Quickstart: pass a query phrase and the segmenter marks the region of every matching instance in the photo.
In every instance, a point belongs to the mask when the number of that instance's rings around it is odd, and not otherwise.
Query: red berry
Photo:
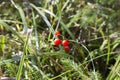
[[[68,46],[69,43],[68,40],[63,40],[62,43],[63,46]]]
[[[62,34],[58,31],[56,31],[55,34],[55,36],[60,36]]]
[[[54,40],[54,45],[58,46],[61,42],[61,40],[59,38]]]
[[[70,47],[68,46],[64,46],[64,50],[67,52],[71,51],[70,50]]]

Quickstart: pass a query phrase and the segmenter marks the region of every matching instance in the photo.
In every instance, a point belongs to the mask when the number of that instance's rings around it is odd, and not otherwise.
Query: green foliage
[[[19,79],[28,80],[106,80],[104,79],[110,80],[114,80],[112,79],[118,80],[120,77],[120,54],[119,56],[120,47],[119,49],[120,43],[120,16],[119,18],[120,11],[119,6],[120,8],[120,0],[27,0],[11,0],[9,1],[5,0],[0,3],[0,60],[1,58],[0,64],[2,71],[2,76],[12,77],[16,77],[16,80],[21,80]],[[65,52],[62,45],[58,46],[54,46],[54,41],[56,37],[54,34],[56,30],[61,32],[60,40],[65,40],[63,39],[69,40],[70,52]]]

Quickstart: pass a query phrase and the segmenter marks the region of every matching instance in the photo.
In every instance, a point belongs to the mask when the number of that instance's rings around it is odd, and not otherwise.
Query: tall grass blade
[[[54,28],[53,30],[52,26],[49,21],[45,15],[42,10],[38,10],[40,9],[33,4],[29,4],[37,11],[38,11],[38,12],[46,23],[53,35],[54,35]]]
[[[28,43],[29,35],[31,34],[28,34],[26,41],[24,45],[23,53],[21,57],[19,68],[16,76],[16,80],[20,80],[21,78],[22,71],[23,67],[24,61],[26,55],[24,54],[27,54]]]
[[[42,17],[43,17],[44,20],[46,21],[46,23],[48,23],[48,26],[51,30],[54,35],[54,31],[51,25],[44,14],[43,13],[41,10],[43,10],[45,12],[53,16],[53,17],[55,17],[56,20],[59,20],[59,18],[55,14],[51,13],[51,12],[42,8],[40,8],[40,9],[36,7],[34,4],[30,4],[33,8],[35,8],[35,10],[37,10]],[[64,24],[62,20],[60,20],[60,24],[62,25],[62,27],[64,27],[65,30],[68,32],[69,35],[71,36],[71,38],[75,40],[75,36],[73,35],[72,32],[68,29],[68,26]],[[42,9],[40,10],[40,9]]]
[[[21,16],[22,22],[23,23],[25,32],[27,32],[28,27],[27,29],[28,24],[27,26],[27,24],[25,15],[23,10],[20,6],[15,4],[13,0],[11,0],[11,2],[19,12],[20,16]]]
[[[37,27],[35,19],[35,15],[32,9],[32,13],[33,23],[35,34],[36,44],[36,48],[37,52],[39,48],[38,36]]]

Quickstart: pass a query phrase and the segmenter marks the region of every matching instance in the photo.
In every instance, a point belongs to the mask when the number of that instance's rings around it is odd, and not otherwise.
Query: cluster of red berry
[[[62,46],[63,46],[65,51],[68,52],[70,51],[69,42],[68,40],[63,40],[63,42],[60,38],[56,38],[54,41],[54,45],[59,46],[61,43],[62,41]],[[56,31],[55,34],[55,36],[59,37],[61,34],[59,31]]]

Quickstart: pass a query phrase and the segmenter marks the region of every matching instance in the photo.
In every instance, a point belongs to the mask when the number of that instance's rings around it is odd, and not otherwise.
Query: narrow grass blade
[[[53,35],[54,35],[54,28],[53,30],[52,26],[49,21],[45,15],[42,11],[43,10],[38,10],[40,9],[33,4],[29,4],[37,11],[38,11],[38,12],[46,23]]]
[[[26,20],[25,15],[23,10],[20,6],[15,4],[13,0],[11,0],[11,2],[19,12],[20,15],[24,26],[25,31],[27,31],[27,25],[28,27]]]
[[[23,53],[21,57],[19,68],[16,76],[16,80],[20,80],[22,72],[24,62],[25,56],[26,52],[27,54],[27,49],[28,45],[27,47],[28,43],[29,35],[28,35],[24,46]]]
[[[48,25],[53,34],[54,34],[54,33],[53,29],[51,25],[45,16],[45,14],[44,16],[42,11],[40,11],[42,10],[47,13],[53,16],[53,18],[54,16],[56,20],[59,20],[59,18],[54,14],[49,11],[42,8],[41,7],[41,10],[38,8],[33,4],[29,4],[34,8],[35,8],[35,11],[36,9],[46,22],[47,24],[48,22]],[[68,33],[71,37],[71,38],[75,40],[75,37],[72,33],[68,28],[68,26],[64,24],[62,20],[60,20],[60,23],[62,26]]]
[[[32,9],[32,13],[33,23],[35,33],[36,43],[36,49],[38,53],[39,45],[38,38],[37,27],[35,19],[35,15]]]
[[[0,52],[0,59],[2,55],[3,57],[5,45],[5,37],[6,36],[2,35],[0,37],[0,50],[1,54]]]

